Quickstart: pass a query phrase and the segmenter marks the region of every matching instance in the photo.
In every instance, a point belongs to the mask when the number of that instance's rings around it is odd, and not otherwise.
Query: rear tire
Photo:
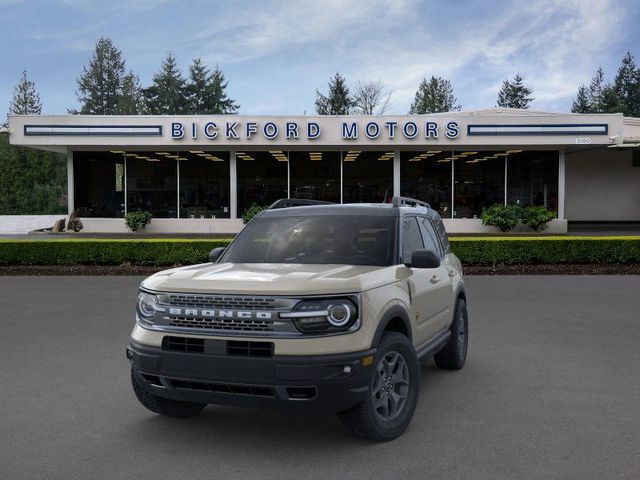
[[[396,332],[385,332],[382,336],[374,363],[375,367],[370,384],[366,401],[345,412],[338,413],[339,419],[350,432],[358,436],[377,442],[385,442],[395,439],[403,433],[412,419],[418,401],[420,374],[419,362],[412,344],[406,336]]]
[[[179,401],[163,398],[155,395],[147,391],[140,385],[133,369],[131,371],[131,379],[134,392],[140,403],[149,410],[160,415],[177,418],[185,418],[193,416],[202,411],[206,406],[206,404]]]
[[[434,356],[435,363],[439,368],[449,370],[458,370],[464,367],[466,360],[468,345],[468,317],[466,303],[464,299],[458,298],[456,304],[454,318],[450,328],[451,336],[446,346]]]

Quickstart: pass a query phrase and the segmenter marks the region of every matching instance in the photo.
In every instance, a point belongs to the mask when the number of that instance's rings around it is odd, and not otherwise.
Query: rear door
[[[442,315],[442,310],[446,308],[442,301],[443,295],[439,284],[442,278],[441,267],[436,269],[411,268],[412,274],[407,281],[410,294],[413,319],[415,327],[414,332],[414,338],[416,346],[422,345],[438,332],[438,321]],[[402,248],[401,262],[410,265],[412,255],[415,250],[425,248],[425,242],[418,222],[419,218],[415,216],[403,216],[402,221],[402,230],[401,234]]]

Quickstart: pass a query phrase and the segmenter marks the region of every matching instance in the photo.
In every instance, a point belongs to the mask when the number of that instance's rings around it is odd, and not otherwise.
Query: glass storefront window
[[[453,156],[454,164],[454,218],[480,218],[483,208],[496,204],[504,204],[505,158],[507,154],[503,151],[494,152],[490,151],[466,151],[462,152],[454,152]]]
[[[393,152],[387,151],[349,151],[343,153],[343,203],[376,203],[388,201],[393,195]]]
[[[288,159],[287,152],[277,151],[264,151],[236,152],[237,189],[237,210],[238,218],[241,218],[245,211],[253,204],[267,206],[279,199],[288,197]]]
[[[558,202],[558,177],[559,155],[558,151],[531,151],[511,150],[508,155],[507,174],[508,181],[507,198],[508,204],[514,204],[522,206],[543,206],[557,212]]]
[[[230,193],[229,156],[228,152],[195,151],[178,152],[180,206],[180,218],[230,218]]]
[[[118,218],[124,217],[124,152],[88,152],[74,152],[73,156],[74,174],[74,192],[75,210],[77,210],[80,217],[95,217]]]
[[[436,209],[443,218],[451,218],[451,176],[452,172],[451,163],[451,151],[426,150],[424,151],[413,151],[401,152],[401,195],[425,201],[430,204],[432,208]]]
[[[317,151],[319,152],[289,152],[290,166],[290,191],[291,197],[326,201],[340,203],[340,152]]]
[[[143,210],[151,212],[152,216],[156,218],[177,218],[177,162],[178,154],[174,152],[131,152],[127,151],[127,211],[134,211]]]

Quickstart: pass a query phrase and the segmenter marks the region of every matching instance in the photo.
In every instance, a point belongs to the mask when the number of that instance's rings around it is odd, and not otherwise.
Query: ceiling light
[[[191,153],[196,154],[201,154],[205,152],[201,151],[188,151]]]
[[[508,154],[506,153],[496,153],[495,155],[496,157],[501,156],[505,156]]]
[[[509,154],[513,154],[522,152],[524,150],[510,150],[505,153]]]
[[[151,158],[147,158],[146,161],[151,162],[160,162],[160,160],[159,159]]]
[[[438,153],[442,153],[442,151],[430,150],[432,151],[428,151],[427,153],[431,153],[434,154]]]
[[[110,153],[119,154],[123,154],[126,152],[122,151],[110,151]]]
[[[445,159],[440,159],[436,162],[441,163],[449,163],[451,160],[448,158],[443,158]]]

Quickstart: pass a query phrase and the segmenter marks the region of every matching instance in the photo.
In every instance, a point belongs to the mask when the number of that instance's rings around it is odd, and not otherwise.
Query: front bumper
[[[190,353],[170,351],[131,342],[127,348],[127,355],[138,383],[152,394],[169,399],[205,403],[262,408],[284,409],[305,412],[330,414],[346,410],[365,400],[372,374],[375,349],[355,353],[343,354],[299,356],[277,355],[269,357],[249,357],[203,353]]]

